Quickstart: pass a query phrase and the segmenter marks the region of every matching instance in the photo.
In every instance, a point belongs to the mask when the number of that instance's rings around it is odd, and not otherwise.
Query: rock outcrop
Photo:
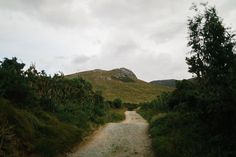
[[[129,82],[130,79],[130,81],[133,80],[133,81],[137,80],[137,78],[135,74],[130,70],[125,68],[121,68],[112,70],[111,69],[112,75],[113,78],[125,81],[125,80]]]

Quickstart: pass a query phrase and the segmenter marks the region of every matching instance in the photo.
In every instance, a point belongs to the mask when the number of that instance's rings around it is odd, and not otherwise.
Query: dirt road
[[[120,123],[111,123],[107,124],[104,128],[100,129],[87,143],[80,147],[72,153],[67,155],[67,157],[154,157],[153,153],[151,150],[151,141],[147,134],[148,128],[148,123],[138,114],[134,111],[125,111],[126,120]]]

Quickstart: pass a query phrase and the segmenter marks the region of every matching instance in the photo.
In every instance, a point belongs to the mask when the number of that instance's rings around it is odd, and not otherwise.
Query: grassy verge
[[[30,110],[25,109],[21,109],[14,107],[14,105],[7,101],[1,99],[0,104],[0,118],[1,116],[0,125],[0,139],[3,144],[0,144],[0,150],[3,155],[7,156],[20,157],[25,155],[30,156],[37,155],[45,157],[52,157],[67,152],[72,146],[81,142],[84,137],[89,135],[92,131],[98,127],[98,126],[108,122],[115,122],[120,121],[124,119],[124,109],[107,109],[107,111],[104,115],[96,116],[96,120],[89,120],[85,118],[87,117],[82,115],[86,113],[81,112],[80,115],[74,116],[71,114],[66,115],[66,114],[61,112],[61,114],[55,113],[46,112],[40,109]]]
[[[29,111],[23,109],[19,109],[15,108],[9,103],[1,102],[0,107],[0,114],[2,119],[1,124],[1,130],[8,130],[1,133],[0,138],[4,144],[1,149],[5,156],[24,156],[26,153],[28,157],[32,154],[38,154],[41,156],[53,156],[56,154],[62,153],[68,149],[70,145],[74,144],[75,142],[80,141],[83,135],[83,129],[76,126],[71,123],[64,122],[60,121],[55,115],[45,112],[41,110]],[[13,147],[10,150],[8,146]],[[4,126],[8,127],[9,129],[4,128]]]
[[[171,112],[167,113],[160,113],[156,115],[155,115],[149,120],[150,126],[149,133],[151,133],[153,150],[157,156],[168,157],[191,157],[204,156],[203,154],[199,154],[199,152],[202,152],[202,146],[204,145],[201,145],[203,140],[201,136],[199,134],[200,129],[199,124],[196,123],[196,118],[194,114],[190,113],[181,115],[180,113],[176,112]],[[144,116],[144,117],[148,119],[148,117]]]
[[[109,108],[109,115],[108,113],[109,116],[107,118],[107,122],[118,122],[124,120],[125,118],[124,112],[126,111],[126,108],[115,109],[111,108],[110,110]]]

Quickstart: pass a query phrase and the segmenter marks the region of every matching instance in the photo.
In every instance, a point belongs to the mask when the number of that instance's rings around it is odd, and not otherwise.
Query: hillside
[[[102,95],[108,100],[113,100],[116,98],[121,98],[123,102],[132,103],[138,103],[142,102],[149,101],[156,98],[160,93],[170,91],[173,89],[165,86],[151,84],[144,81],[138,79],[134,73],[132,71],[125,68],[121,68],[119,69],[114,69],[109,71],[96,69],[96,70],[81,72],[65,76],[68,78],[74,78],[79,76],[86,80],[88,80],[92,84],[95,91],[102,91]]]

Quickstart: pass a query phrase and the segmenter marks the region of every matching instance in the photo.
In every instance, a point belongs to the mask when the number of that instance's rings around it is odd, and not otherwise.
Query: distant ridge
[[[171,79],[167,79],[165,80],[155,80],[150,82],[151,84],[162,85],[163,86],[175,88],[176,87],[176,83],[179,81],[180,81],[182,80]],[[196,80],[196,78],[188,78],[190,79],[185,79],[183,80],[187,80],[191,82],[195,82]]]
[[[71,74],[66,76],[68,78],[74,78],[79,76],[88,81],[93,85],[94,91],[101,91],[106,100],[113,100],[116,98],[120,98],[123,102],[132,103],[137,103],[150,101],[154,99],[158,96],[163,92],[173,91],[173,88],[160,85],[151,84],[137,78],[137,77],[134,72],[126,68],[116,68],[118,69],[108,70],[104,70],[98,69]]]
[[[179,80],[172,79],[169,79],[165,80],[157,80],[149,82],[152,84],[156,84],[170,87],[176,87],[176,81],[177,81]]]

